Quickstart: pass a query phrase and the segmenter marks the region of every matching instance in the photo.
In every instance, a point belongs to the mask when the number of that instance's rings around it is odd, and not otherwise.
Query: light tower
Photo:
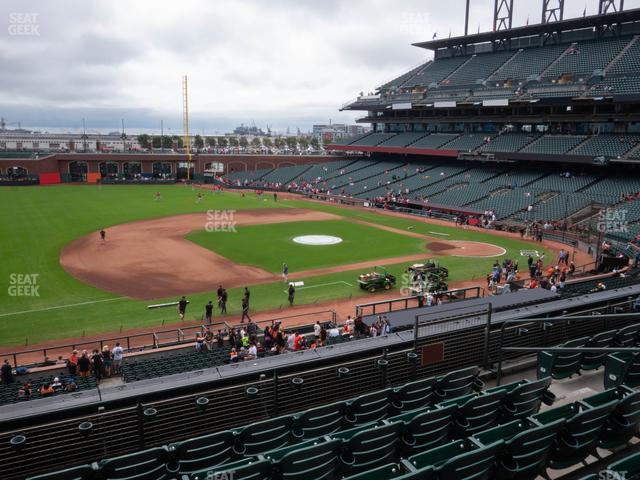
[[[188,87],[187,76],[185,75],[182,82],[183,98],[183,117],[184,139],[184,143],[185,149],[187,156],[187,181],[191,180],[190,175],[191,162],[192,158],[190,150],[189,134],[188,111]]]

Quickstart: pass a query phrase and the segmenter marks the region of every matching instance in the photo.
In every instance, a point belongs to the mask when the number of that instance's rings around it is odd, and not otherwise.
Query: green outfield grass
[[[531,243],[497,237],[479,231],[429,225],[418,219],[406,219],[301,200],[282,200],[275,202],[249,194],[243,197],[233,191],[220,194],[207,193],[201,205],[195,203],[196,193],[188,186],[93,186],[66,185],[51,187],[0,187],[0,212],[5,224],[0,231],[0,248],[4,254],[0,267],[1,298],[0,305],[0,346],[30,344],[60,338],[75,337],[138,327],[160,326],[165,322],[177,322],[175,309],[146,310],[146,305],[153,302],[129,300],[97,289],[82,283],[67,274],[59,264],[59,251],[72,240],[111,225],[142,219],[202,211],[209,209],[308,208],[388,226],[428,234],[435,232],[448,234],[447,239],[484,241],[505,247],[510,258],[519,258],[519,248],[533,248]],[[419,252],[423,241],[346,222],[330,221],[349,241],[365,234],[364,242],[350,250],[348,263],[373,258],[385,258]],[[307,288],[297,291],[296,304],[310,304],[362,295],[364,301],[375,300],[375,295],[359,290],[355,281],[360,271],[345,271],[304,280]],[[489,271],[494,259],[479,259],[448,257],[440,259],[451,271],[450,281],[481,278]],[[287,304],[282,281],[252,286],[252,307],[256,310],[274,309]],[[38,296],[10,296],[12,274],[37,274]],[[211,293],[191,295],[187,318],[201,318],[206,301],[213,298]],[[346,263],[332,258],[319,262],[318,255],[308,255],[304,269]],[[230,289],[229,314],[240,312],[241,289]],[[279,271],[282,260],[275,257],[271,263],[266,253],[260,260],[270,271]],[[407,264],[387,266],[400,279]],[[294,225],[280,224],[272,227],[281,233]],[[289,254],[286,259],[293,271],[296,259]],[[251,244],[243,258],[248,258],[257,247]],[[158,190],[163,198],[156,203],[152,196]],[[370,241],[371,229],[375,230],[376,240]],[[372,249],[381,253],[372,257]],[[392,241],[379,242],[380,238]]]
[[[287,263],[291,272],[324,267],[328,267],[370,260],[395,257],[426,252],[424,240],[398,234],[368,226],[339,220],[311,221],[273,224],[238,226],[236,233],[199,231],[188,235],[189,239],[232,260],[236,263],[260,267],[275,274],[281,272],[283,262]],[[293,242],[293,237],[314,234],[335,236],[343,239],[341,243],[335,245],[317,246],[303,245]]]

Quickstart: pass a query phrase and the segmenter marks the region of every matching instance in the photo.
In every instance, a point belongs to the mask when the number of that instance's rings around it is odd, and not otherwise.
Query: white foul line
[[[443,233],[430,231],[427,233],[430,233],[436,235],[446,236],[450,236],[450,234]]]
[[[90,301],[73,304],[63,305],[30,310],[14,312],[4,313],[0,314],[0,317],[2,317],[30,313],[39,312],[57,309],[72,307],[111,301],[120,300],[128,297],[118,297],[116,298],[104,299],[100,300]]]
[[[300,287],[296,288],[296,291],[300,290],[305,289],[320,287],[332,285],[343,284],[353,287],[353,285],[345,281],[335,281],[337,282],[332,282],[323,284],[313,285]],[[283,290],[284,293],[288,293],[288,290]]]

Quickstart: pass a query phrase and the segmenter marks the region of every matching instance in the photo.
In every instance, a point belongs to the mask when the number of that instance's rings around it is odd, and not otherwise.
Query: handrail
[[[527,348],[525,347],[504,347],[504,333],[508,324],[521,323],[544,323],[552,324],[556,322],[568,322],[596,320],[621,319],[638,319],[638,313],[621,313],[619,314],[582,315],[577,315],[573,316],[569,315],[565,316],[540,318],[508,318],[503,321],[500,328],[500,335],[498,359],[498,366],[496,376],[496,384],[499,386],[502,378],[503,352],[510,348]]]
[[[363,310],[368,307],[372,307],[372,312],[366,315],[374,315],[378,313],[386,313],[394,311],[392,307],[394,303],[404,303],[405,305],[404,310],[409,309],[408,305],[409,301],[414,300],[418,302],[418,295],[410,296],[399,297],[392,299],[356,305],[356,316],[366,316]],[[438,292],[438,295],[442,295],[449,298],[459,292],[463,292],[465,294],[462,299],[467,299],[466,291],[476,290],[476,295],[468,298],[480,298],[484,297],[484,288],[475,286],[477,287],[470,287],[454,289],[441,292]],[[376,311],[377,305],[388,305],[388,310],[382,311]],[[450,300],[450,302],[455,301],[460,299]]]

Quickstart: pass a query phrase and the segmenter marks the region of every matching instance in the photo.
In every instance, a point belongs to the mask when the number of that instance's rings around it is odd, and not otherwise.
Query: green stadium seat
[[[613,480],[615,479],[626,480],[636,480],[640,479],[640,453],[635,453],[609,465],[607,468],[609,475],[605,478]],[[599,477],[603,478],[603,476]]]
[[[567,378],[579,373],[583,355],[581,352],[567,353],[554,353],[543,351],[538,353],[538,368],[537,373],[539,379],[550,376],[554,379],[560,379]],[[589,337],[584,337],[566,342],[558,347],[566,347],[570,348],[577,347],[584,347],[589,340]]]
[[[283,416],[259,422],[256,422],[239,429],[235,429],[234,432],[238,437],[238,443],[237,447],[238,452],[246,456],[250,456],[277,449],[287,446],[293,441],[292,430],[293,425],[291,416]]]
[[[75,467],[32,477],[28,477],[27,480],[97,480],[97,472],[95,467],[91,465],[83,465]]]
[[[397,464],[388,464],[381,467],[365,471],[359,474],[353,475],[348,477],[349,480],[430,480],[435,477],[435,471],[430,467],[418,470],[412,469],[413,471],[406,472],[409,469],[403,469],[401,465]]]
[[[353,426],[361,425],[382,420],[388,417],[391,412],[392,390],[389,388],[357,397],[353,400],[347,401],[345,406],[346,410],[345,418],[348,423]]]
[[[621,386],[615,389],[610,389],[592,396],[585,398],[580,402],[589,407],[597,407],[601,405],[606,405],[612,402],[618,402],[611,415],[604,431],[601,436],[599,443],[600,447],[609,449],[621,446],[627,444],[631,438],[637,434],[640,423],[640,391],[634,390],[624,386]]]
[[[236,445],[236,437],[231,431],[227,430],[208,435],[193,438],[170,445],[169,449],[173,457],[177,463],[175,470],[183,474],[187,474],[213,468],[239,460],[242,456],[237,452]]]
[[[323,442],[301,448],[298,446],[285,448],[283,451],[276,451],[265,454],[265,457],[275,463],[279,477],[285,480],[310,480],[308,479],[328,480],[341,477],[342,468],[340,460],[340,455],[342,446],[342,442],[336,439]]]
[[[480,391],[485,385],[479,377],[479,371],[478,367],[470,367],[464,369],[453,371],[443,376],[436,379],[435,392],[438,401],[441,401],[454,398],[468,394],[474,391]]]
[[[353,474],[391,463],[397,460],[399,449],[399,442],[403,425],[399,422],[380,425],[368,425],[366,429],[361,427],[334,434],[333,439],[342,439],[341,460],[344,470],[349,474]]]
[[[497,455],[504,447],[504,441],[498,441],[490,445],[479,447],[465,440],[453,442],[443,446],[432,449],[411,457],[407,460],[417,469],[432,468],[436,471],[437,478],[444,480],[470,480],[491,478],[495,469],[495,460]]]
[[[457,410],[457,406],[452,404],[447,406],[440,406],[437,408],[419,410],[406,413],[388,419],[387,422],[404,422],[403,434],[401,440],[403,452],[409,455],[415,454],[444,444],[454,439],[455,425],[455,413]]]
[[[345,428],[346,421],[344,417],[346,409],[344,402],[338,402],[310,409],[298,414],[293,415],[293,422],[292,435],[299,441],[316,438],[325,435],[329,435]]]
[[[583,461],[586,457],[595,452],[600,437],[606,426],[611,413],[617,405],[617,401],[612,401],[597,407],[581,409],[581,404],[577,402],[552,409],[532,416],[532,420],[538,425],[547,425],[558,420],[565,420],[565,424],[550,455],[550,467],[556,469],[566,468]]]
[[[166,466],[169,460],[169,453],[167,447],[157,447],[131,454],[104,460],[99,462],[99,474],[101,480],[169,480],[175,476],[168,472]]]
[[[204,471],[192,474],[188,477],[182,477],[182,479],[188,478],[191,480],[209,480],[213,479],[224,480],[256,480],[271,479],[273,472],[273,464],[269,460],[262,458],[241,461],[228,465],[221,469]]]
[[[555,399],[555,396],[549,389],[552,379],[549,377],[534,381],[524,380],[501,386],[491,388],[486,390],[487,393],[497,390],[503,389],[507,392],[502,403],[503,411],[502,422],[518,419],[523,419],[538,412],[542,402],[550,406]]]
[[[500,480],[507,479],[532,480],[545,471],[548,458],[557,437],[565,422],[563,418],[541,426],[532,428],[527,420],[517,420],[476,434],[472,437],[480,446],[489,445],[497,441],[505,441],[505,446],[498,460],[494,477]]]
[[[607,356],[605,362],[604,387],[607,389],[619,386],[623,384],[631,388],[636,388],[640,386],[640,353],[617,352]]]
[[[585,347],[598,348],[606,348],[612,346],[615,340],[617,332],[616,330],[608,330],[610,331],[601,332],[595,335],[586,343]],[[585,370],[592,370],[600,368],[604,363],[607,353],[589,352],[584,352],[580,369]]]
[[[457,410],[455,417],[455,423],[458,439],[492,427],[498,423],[502,413],[502,402],[507,392],[504,390],[498,390],[490,393],[483,393],[479,395],[471,395],[462,397],[441,404],[442,406],[451,405],[457,405]]]
[[[615,341],[615,345],[622,347],[632,347],[636,342],[640,334],[640,324],[634,324],[623,327],[619,330],[616,335]]]
[[[437,380],[433,377],[428,378],[408,383],[393,390],[393,406],[399,411],[407,411],[431,406],[434,402],[435,396],[434,388]]]

